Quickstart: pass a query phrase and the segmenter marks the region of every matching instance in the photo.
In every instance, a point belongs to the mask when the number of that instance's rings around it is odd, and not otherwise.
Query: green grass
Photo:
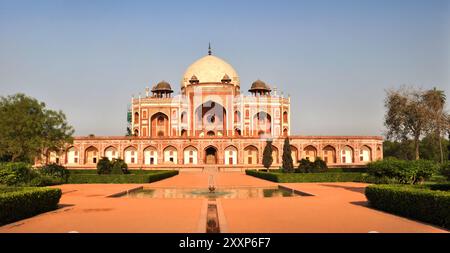
[[[177,175],[179,171],[172,171],[174,170],[166,171],[143,171],[135,170],[129,171],[133,174],[120,174],[98,175],[96,170],[91,170],[85,171],[88,173],[81,173],[81,170],[72,173],[72,169],[68,181],[69,184],[89,184],[100,183],[105,184],[109,183],[114,184],[137,183],[149,183],[157,181]]]

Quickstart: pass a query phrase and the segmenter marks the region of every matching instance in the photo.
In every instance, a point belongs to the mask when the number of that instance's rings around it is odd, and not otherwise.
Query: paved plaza
[[[328,232],[345,233],[366,233],[371,232],[390,233],[394,232],[423,233],[449,232],[443,229],[369,208],[364,193],[365,183],[293,183],[279,184],[251,177],[239,172],[222,173],[215,174],[215,184],[218,189],[230,187],[275,187],[280,185],[314,195],[308,196],[237,199],[217,199],[218,214],[221,232],[242,233],[279,233],[286,232],[301,233],[305,232],[312,233]],[[139,198],[112,198],[108,196],[139,187],[207,188],[209,177],[208,173],[182,172],[177,176],[150,184],[87,184],[54,186],[63,190],[59,209],[0,227],[0,233],[29,232],[33,233],[52,232],[60,233],[75,232],[85,233],[94,232],[114,233],[118,232],[131,233],[176,233],[190,233],[205,232],[207,200],[202,198],[183,199]]]

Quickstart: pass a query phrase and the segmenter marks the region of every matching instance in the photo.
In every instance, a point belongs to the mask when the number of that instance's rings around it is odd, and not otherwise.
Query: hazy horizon
[[[245,94],[253,81],[260,79],[291,96],[291,134],[296,135],[382,135],[383,127],[385,89],[409,85],[428,89],[434,87],[444,90],[450,98],[450,3],[444,0],[382,1],[166,1],[6,1],[0,0],[0,96],[24,93],[46,103],[49,108],[63,111],[76,131],[74,135],[124,135],[126,131],[126,112],[132,95],[144,94],[144,89],[162,80],[167,80],[178,95],[183,73],[190,64],[207,54],[208,41],[212,44],[213,54],[225,60],[235,68],[241,78],[241,91]]]

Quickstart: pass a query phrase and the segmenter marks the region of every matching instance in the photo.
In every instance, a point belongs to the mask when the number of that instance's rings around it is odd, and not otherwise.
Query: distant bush
[[[24,163],[18,162],[20,163],[0,163],[0,184],[11,186],[44,186],[61,184],[66,183],[69,175],[69,171],[62,166],[55,164],[46,165],[39,169],[32,169],[30,164]]]
[[[117,159],[113,159],[112,164],[111,174],[129,174],[127,163],[124,163],[126,162],[122,159],[118,158]]]
[[[98,161],[97,166],[97,174],[101,175],[102,174],[108,175],[109,174],[129,174],[128,167],[127,163],[122,159],[118,158],[114,158],[111,162],[107,157],[103,157]]]
[[[112,164],[110,160],[106,157],[102,157],[97,163],[97,172],[99,175],[102,174],[111,174],[112,170]]]
[[[446,177],[447,181],[450,181],[450,161],[448,161],[444,163],[441,166],[440,170],[440,174],[441,174]]]
[[[300,173],[311,173],[326,172],[328,169],[326,162],[321,159],[322,158],[316,157],[315,161],[313,162],[307,159],[302,159],[300,160],[298,168],[295,171],[295,172]]]
[[[26,185],[28,186],[35,187],[40,187],[47,186],[58,185],[62,184],[67,183],[67,181],[61,178],[59,178],[51,176],[44,175],[40,175],[36,177],[35,177],[28,182],[27,183]]]
[[[31,165],[26,163],[18,162],[14,163],[0,163],[0,184],[11,186],[18,185],[25,185],[34,178],[39,175],[31,169]]]
[[[428,189],[424,186],[389,185],[371,185],[366,188],[365,193],[370,205],[375,208],[381,210],[406,217],[428,222],[449,229],[450,227],[450,192],[445,191]]]
[[[69,177],[70,173],[70,171],[66,168],[64,166],[53,163],[54,164],[50,164],[42,166],[39,170],[39,173],[42,175],[57,178],[55,179],[60,179],[61,182],[66,183]]]
[[[50,211],[56,209],[62,193],[60,189],[48,188],[28,188],[26,187],[22,188],[10,187],[8,188],[0,188],[0,225],[2,225],[26,218],[33,216],[40,213]]]
[[[317,157],[313,163],[313,171],[311,172],[326,172],[328,169],[326,162],[324,161],[319,157]]]
[[[386,159],[369,163],[367,171],[369,175],[370,175],[381,180],[392,181],[402,184],[416,184],[424,181],[429,178],[438,171],[438,166],[435,162],[426,160],[412,160],[414,161],[401,160],[393,158]]]

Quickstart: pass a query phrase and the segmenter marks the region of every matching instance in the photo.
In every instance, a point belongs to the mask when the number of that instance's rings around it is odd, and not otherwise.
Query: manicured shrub
[[[106,157],[103,157],[98,161],[97,166],[97,172],[99,175],[102,174],[111,174],[112,170],[112,164],[110,160]]]
[[[179,171],[147,171],[147,174],[112,174],[108,175],[86,174],[82,174],[72,173],[69,178],[68,182],[72,184],[92,184],[97,183],[102,184],[115,183],[119,184],[124,183],[149,183],[161,180],[170,177],[177,175]]]
[[[118,158],[119,159],[113,159],[112,163],[112,167],[111,174],[129,174],[127,163],[122,159]]]
[[[365,177],[363,173],[356,173],[352,172],[346,173],[281,173],[263,172],[252,170],[246,170],[246,174],[252,176],[271,181],[276,182],[284,183],[303,182],[364,182]]]
[[[424,187],[397,185],[371,185],[366,188],[365,194],[371,206],[377,209],[406,217],[428,222],[449,229],[450,227],[450,192],[444,191],[427,189]]]
[[[39,173],[42,175],[52,177],[59,179],[60,179],[60,181],[64,183],[67,182],[68,179],[70,174],[69,170],[64,167],[64,166],[53,163],[54,164],[50,164],[42,166],[39,170]],[[41,180],[46,180],[44,179],[43,179]]]
[[[29,182],[33,178],[38,176],[37,173],[32,170],[30,164],[19,162],[14,163],[0,163],[0,184],[9,185],[9,186],[18,185],[24,185]]]
[[[393,179],[396,183],[405,184],[414,184],[425,181],[425,180],[430,178],[433,174],[437,172],[438,166],[435,162],[426,160],[415,160],[411,161],[401,160],[394,158],[388,158],[386,159],[369,163],[367,171],[371,176],[381,179]]]
[[[33,216],[40,213],[55,210],[62,194],[60,189],[48,188],[0,188],[0,225],[2,225],[26,218]]]

